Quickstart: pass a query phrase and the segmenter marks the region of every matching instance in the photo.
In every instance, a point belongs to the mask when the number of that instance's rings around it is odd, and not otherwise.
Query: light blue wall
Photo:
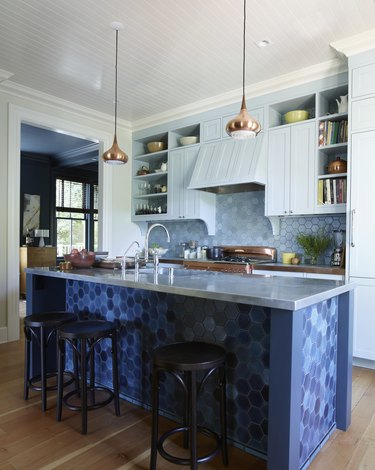
[[[300,232],[315,232],[321,229],[330,234],[334,230],[340,229],[345,230],[345,215],[293,217],[286,217],[281,219],[281,228],[279,237],[273,236],[270,222],[264,215],[265,191],[256,191],[225,195],[217,195],[216,208],[216,236],[208,236],[204,222],[194,220],[190,221],[164,222],[170,232],[171,238],[170,248],[167,256],[177,256],[179,243],[197,239],[200,245],[256,245],[271,246],[277,248],[278,256],[278,261],[281,261],[281,252],[285,251],[303,254],[303,250],[298,246],[295,240],[296,234]],[[155,242],[165,247],[167,246],[164,231],[156,229],[152,232],[150,242]],[[328,265],[332,248],[327,251],[324,262]]]

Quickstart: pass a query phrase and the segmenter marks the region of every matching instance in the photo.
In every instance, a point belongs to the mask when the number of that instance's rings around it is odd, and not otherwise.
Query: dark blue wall
[[[30,156],[23,154],[21,156],[21,170],[20,193],[20,246],[26,243],[23,234],[23,221],[24,199],[24,194],[40,195],[40,229],[50,229],[50,236],[52,237],[51,209],[53,201],[50,198],[54,195],[51,191],[51,168],[48,156]],[[46,244],[52,244],[52,238],[46,240]]]

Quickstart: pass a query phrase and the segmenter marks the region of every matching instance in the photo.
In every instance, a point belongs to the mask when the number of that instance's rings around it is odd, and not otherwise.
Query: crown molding
[[[347,61],[341,57],[337,57],[331,60],[301,69],[271,79],[256,83],[246,87],[246,97],[249,98],[264,95],[320,79],[347,71]],[[233,104],[238,101],[239,105],[242,95],[242,89],[237,89],[217,96],[174,109],[133,122],[133,132],[174,120],[180,119],[190,115],[196,114]]]
[[[375,28],[356,35],[333,42],[329,45],[333,48],[338,52],[348,57],[367,51],[371,49],[375,49]]]
[[[80,117],[85,116],[96,122],[112,125],[114,120],[113,116],[96,110],[79,105],[74,103],[40,91],[21,85],[11,81],[1,82],[1,73],[0,76],[0,91],[23,99],[27,99],[35,103],[42,103],[68,111]],[[117,122],[118,126],[128,131],[132,130],[131,122],[123,119],[118,119]]]

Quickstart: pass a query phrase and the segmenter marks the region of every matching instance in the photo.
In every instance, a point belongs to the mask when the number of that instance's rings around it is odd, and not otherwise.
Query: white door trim
[[[100,129],[79,124],[50,115],[38,112],[9,103],[8,124],[8,199],[7,248],[7,341],[19,340],[19,316],[18,312],[19,292],[19,257],[20,181],[20,151],[21,123],[26,123],[54,130],[58,130],[79,137],[99,141],[99,154],[103,153],[104,148],[109,148],[112,144],[113,135]],[[105,165],[99,160],[99,185],[102,189],[99,193],[99,245],[100,249],[110,250],[110,229],[112,221],[111,194],[112,171],[110,166]]]

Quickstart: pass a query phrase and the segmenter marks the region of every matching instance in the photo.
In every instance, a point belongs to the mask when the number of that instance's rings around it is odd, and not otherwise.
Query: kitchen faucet
[[[148,261],[148,253],[149,247],[148,249],[149,241],[149,236],[151,231],[156,227],[160,227],[164,229],[166,233],[167,237],[167,241],[169,244],[170,240],[170,236],[169,233],[167,229],[163,224],[159,223],[155,223],[150,226],[147,231],[145,238],[145,244],[144,248],[145,252],[144,257],[146,264]],[[158,266],[158,257],[156,253],[154,253],[154,266]]]
[[[134,245],[137,245],[138,249],[139,249],[140,246],[138,241],[134,240],[125,251],[123,256],[122,265],[122,273],[125,274],[126,270],[126,255],[129,251]],[[135,264],[135,273],[137,273],[139,266],[139,253],[137,249],[134,256]]]

